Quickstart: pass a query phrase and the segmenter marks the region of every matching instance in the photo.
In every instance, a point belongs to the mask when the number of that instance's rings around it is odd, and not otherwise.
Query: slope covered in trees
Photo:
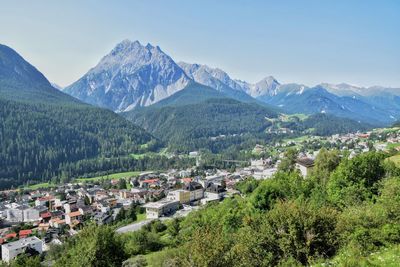
[[[256,135],[264,132],[267,127],[272,124],[265,118],[273,118],[278,116],[274,110],[254,104],[240,102],[229,98],[210,98],[198,103],[185,105],[181,104],[176,104],[159,107],[157,106],[135,110],[125,115],[136,124],[142,127],[159,138],[167,142],[172,146],[181,150],[205,148],[209,148],[211,143],[223,134],[223,139],[235,137],[237,138],[245,134]]]
[[[155,138],[130,122],[110,111],[93,107],[83,103],[53,88],[44,76],[9,47],[1,45],[0,50],[0,184],[2,188],[14,186],[30,181],[43,181],[56,177],[67,176],[85,171],[75,163],[81,160],[100,158],[109,159],[121,155],[126,155],[143,150],[143,144],[148,144],[145,149],[150,149],[157,145]]]
[[[273,134],[268,134],[266,130],[271,126],[274,130],[279,130],[275,126],[279,124],[278,128],[288,128],[298,134],[307,131],[312,134],[324,136],[339,133],[345,133],[368,129],[371,126],[348,119],[326,114],[316,114],[308,116],[304,121],[294,117],[289,121],[282,121],[278,118],[279,110],[266,106],[260,105],[256,102],[241,102],[227,97],[223,94],[206,86],[193,83],[183,90],[149,107],[139,108],[124,114],[127,118],[169,144],[171,148],[180,151],[185,151],[204,148],[209,149],[214,152],[219,152],[231,146],[245,143],[254,144],[258,142],[268,142],[274,140],[277,136]]]

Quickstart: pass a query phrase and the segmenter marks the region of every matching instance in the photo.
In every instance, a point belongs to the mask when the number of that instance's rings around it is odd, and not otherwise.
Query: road
[[[147,219],[142,221],[130,224],[117,229],[116,232],[119,233],[123,233],[132,232],[140,230],[142,226],[149,224],[151,222],[156,219]],[[186,217],[191,211],[196,210],[199,208],[197,207],[191,207],[189,208],[188,206],[183,209],[176,212],[173,216],[167,217],[163,217],[157,218],[162,221],[178,217]]]
[[[149,223],[155,219],[148,219],[135,223],[133,223],[123,227],[117,229],[116,232],[119,233],[124,233],[137,231],[143,226]]]

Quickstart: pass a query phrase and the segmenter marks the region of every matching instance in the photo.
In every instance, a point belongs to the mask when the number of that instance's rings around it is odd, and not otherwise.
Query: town
[[[164,220],[187,215],[192,211],[205,206],[211,202],[217,202],[241,193],[234,187],[238,182],[248,179],[267,179],[277,172],[279,163],[288,149],[293,148],[298,151],[296,166],[300,173],[306,178],[312,169],[316,155],[322,147],[333,148],[343,151],[350,158],[360,153],[372,150],[383,151],[400,150],[400,134],[397,128],[379,129],[363,133],[336,134],[329,137],[307,136],[309,137],[283,140],[274,146],[256,145],[252,152],[255,157],[242,167],[238,167],[234,170],[212,169],[200,170],[198,166],[201,160],[201,154],[195,150],[188,155],[196,158],[197,164],[189,169],[160,171],[151,171],[134,174],[128,173],[117,178],[106,178],[82,181],[43,188],[23,188],[1,192],[0,214],[1,218],[0,240],[2,261],[9,262],[22,253],[37,255],[48,251],[52,245],[62,244],[68,238],[78,233],[86,223],[95,223],[99,225],[112,224],[116,226],[116,231],[120,233],[138,230],[142,226],[156,219]]]

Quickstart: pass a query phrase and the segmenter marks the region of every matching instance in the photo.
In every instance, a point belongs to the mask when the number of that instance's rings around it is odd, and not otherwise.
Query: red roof
[[[143,180],[143,183],[156,183],[160,180],[158,179],[150,179],[146,180]]]
[[[14,231],[13,233],[10,233],[5,236],[5,239],[15,238],[17,235]]]
[[[82,215],[80,212],[81,211],[74,211],[76,212],[72,212],[67,215],[71,217],[76,217]]]
[[[48,201],[53,199],[53,196],[43,196],[45,197],[41,197],[37,200],[42,201]]]
[[[20,230],[19,232],[19,236],[26,236],[30,234],[32,234],[32,230],[30,229],[28,230]]]
[[[41,214],[40,217],[44,219],[46,218],[50,218],[51,217],[51,213],[49,212],[45,212]]]
[[[183,183],[190,183],[192,180],[192,178],[183,178],[181,179]]]

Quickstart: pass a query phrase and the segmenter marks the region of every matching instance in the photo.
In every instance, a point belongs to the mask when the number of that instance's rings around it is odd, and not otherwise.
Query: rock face
[[[118,112],[127,111],[139,106],[147,106],[157,102],[186,87],[190,81],[189,77],[185,73],[176,63],[157,46],[155,47],[149,44],[145,46],[141,45],[138,41],[133,42],[125,40],[120,43],[93,68],[80,79],[76,82],[64,89],[65,92],[85,102],[110,109]]]
[[[254,84],[251,84],[244,81],[232,79],[227,73],[220,69],[216,68],[212,68],[206,65],[195,64],[191,64],[183,62],[179,62],[178,64],[185,72],[190,78],[199,83],[216,89],[223,92],[227,90],[227,87],[236,91],[241,91],[245,93],[254,98],[260,97],[266,95],[271,96],[276,94],[276,90],[280,85],[278,81],[273,77],[269,76]]]

